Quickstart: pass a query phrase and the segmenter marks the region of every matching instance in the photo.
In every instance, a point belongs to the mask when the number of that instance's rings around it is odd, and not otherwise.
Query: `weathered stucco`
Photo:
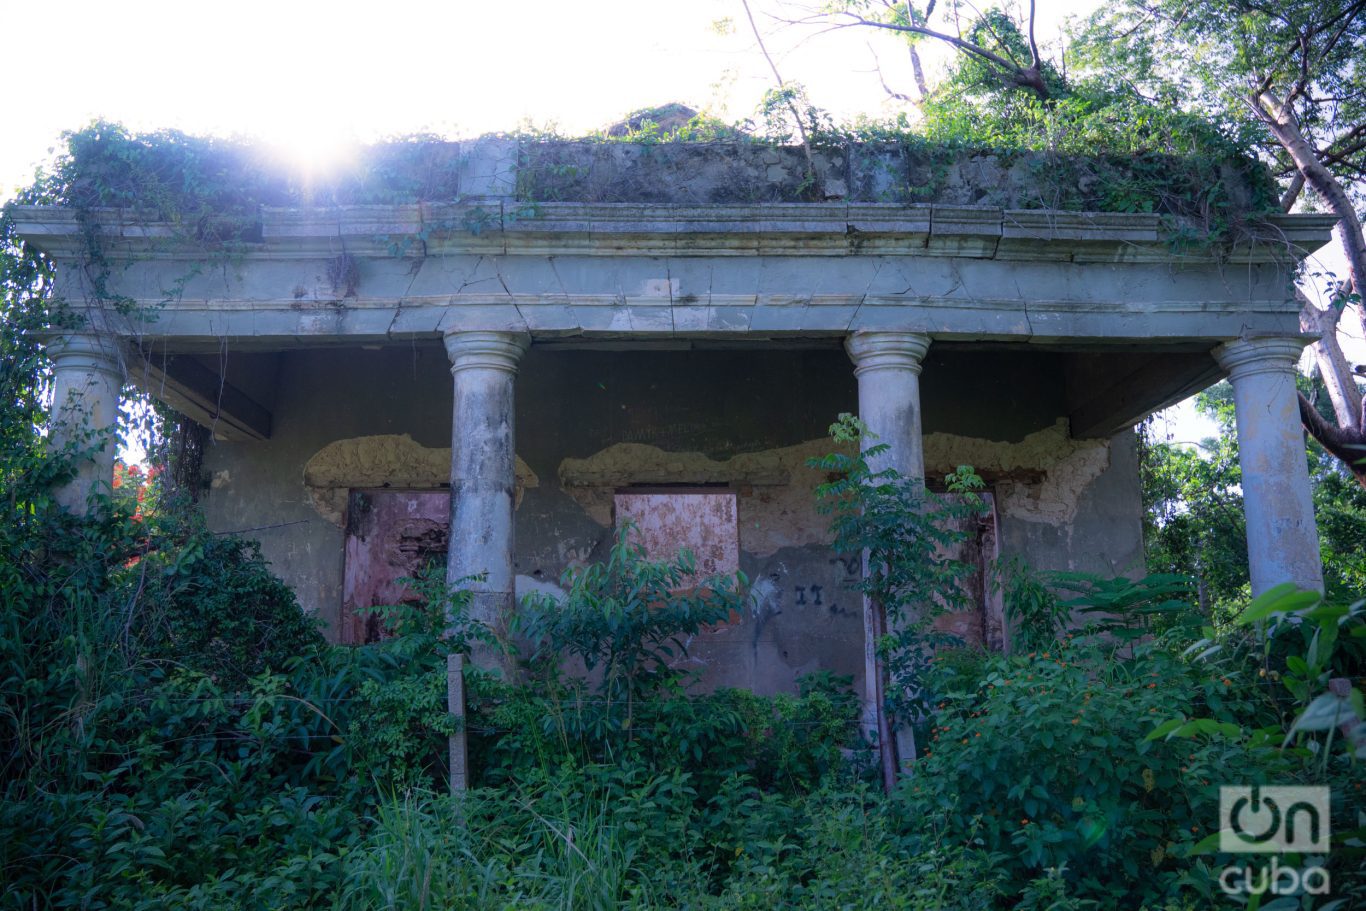
[[[604,556],[612,538],[611,497],[618,489],[665,484],[722,485],[736,493],[742,569],[753,585],[746,615],[694,644],[691,659],[713,685],[740,685],[768,692],[790,689],[799,673],[823,667],[861,678],[862,628],[859,597],[847,587],[857,576],[857,559],[833,553],[812,492],[826,476],[806,462],[834,448],[822,432],[839,413],[858,409],[852,367],[845,353],[832,345],[812,349],[716,351],[599,351],[532,348],[522,360],[515,386],[520,505],[516,512],[516,591],[555,591],[565,569]],[[438,346],[292,351],[280,357],[275,433],[266,441],[216,442],[205,459],[217,482],[203,506],[215,530],[247,530],[302,601],[335,629],[342,597],[343,533],[336,516],[349,489],[443,489],[448,482],[451,403],[449,360]],[[997,495],[1001,548],[1045,568],[1124,571],[1137,568],[1142,556],[1136,470],[1128,435],[1115,442],[1071,440],[1057,414],[1064,399],[1051,389],[1062,362],[1047,354],[1000,356],[945,347],[927,356],[923,390],[926,471],[932,483],[961,463],[977,466]]]
[[[820,515],[811,492],[827,477],[808,462],[840,448],[830,440],[822,437],[793,446],[737,455],[720,461],[698,452],[671,452],[638,443],[617,443],[588,457],[564,459],[558,470],[559,485],[600,525],[612,525],[612,494],[620,487],[655,484],[725,484],[741,490],[740,517],[747,551],[766,557],[782,547],[826,542],[827,516]],[[1074,440],[1068,436],[1066,420],[1060,418],[1054,425],[1011,442],[947,433],[930,433],[923,436],[927,481],[931,484],[965,464],[993,480],[1000,510],[1015,519],[1061,526],[1074,520],[1089,485],[1110,466],[1110,443],[1105,440]]]
[[[972,465],[979,473],[996,479],[995,485],[1001,511],[1015,519],[1061,525],[1073,522],[1088,486],[1110,466],[1110,443],[1105,440],[1075,440],[1070,437],[1066,420],[1060,418],[1053,426],[1030,434],[1018,442],[1006,442],[938,433],[925,435],[925,453],[927,472],[932,479],[961,465]]]
[[[613,523],[613,495],[619,488],[658,484],[708,485],[723,484],[738,491],[738,516],[743,548],[754,556],[769,557],[782,548],[827,542],[828,517],[819,515],[813,491],[825,478],[824,473],[807,465],[808,461],[834,449],[829,439],[818,439],[791,446],[738,455],[719,461],[698,452],[670,452],[647,444],[617,443],[585,459],[568,458],[560,464],[558,475],[561,488],[597,523],[606,527]]]
[[[317,452],[304,466],[303,482],[312,505],[322,517],[339,526],[345,525],[348,498],[352,489],[381,488],[429,489],[449,486],[451,448],[424,447],[406,434],[382,434],[335,441]],[[516,485],[515,504],[519,505],[525,490],[539,485],[539,479],[519,457],[516,463]]]

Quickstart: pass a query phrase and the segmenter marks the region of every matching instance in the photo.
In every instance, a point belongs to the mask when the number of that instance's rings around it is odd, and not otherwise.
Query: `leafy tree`
[[[1207,615],[1246,596],[1249,589],[1244,515],[1242,509],[1241,474],[1236,437],[1231,426],[1221,425],[1219,435],[1203,440],[1195,447],[1154,438],[1152,424],[1145,424],[1140,430],[1141,454],[1140,474],[1144,498],[1145,545],[1150,570],[1183,573],[1199,579],[1199,605]],[[1200,395],[1198,408],[1207,415],[1215,408],[1211,394]]]
[[[45,358],[36,334],[50,323],[47,303],[43,298],[52,285],[51,265],[44,258],[24,249],[15,233],[7,208],[0,212],[0,330],[0,411],[0,478],[9,481],[16,470],[18,454],[30,451],[38,441],[37,429],[46,423],[44,395],[46,389]]]
[[[930,95],[916,47],[919,42],[929,39],[949,44],[962,54],[961,71],[965,77],[994,87],[1020,89],[1044,101],[1054,97],[1063,86],[1059,74],[1041,53],[1035,34],[1035,6],[1031,0],[1027,21],[1021,26],[1008,14],[995,8],[981,14],[961,3],[950,0],[937,8],[944,25],[934,22],[938,0],[929,0],[923,5],[895,0],[836,0],[823,18],[840,27],[860,27],[890,31],[904,36],[911,48],[910,59],[922,99]],[[962,20],[964,9],[969,20],[966,29]]]
[[[1337,326],[1351,305],[1356,305],[1356,319],[1366,331],[1366,313],[1360,306],[1366,271],[1366,242],[1359,210],[1366,171],[1366,75],[1360,63],[1366,56],[1366,3],[1361,0],[1285,0],[1270,5],[1255,0],[1124,0],[1095,14],[1076,44],[1077,60],[1093,78],[1204,117],[1248,138],[1283,184],[1281,207],[1287,212],[1302,204],[1306,188],[1313,203],[1337,216],[1337,237],[1347,262],[1347,277],[1330,284],[1328,307],[1320,308],[1300,291],[1302,328],[1322,337],[1314,345],[1315,358],[1333,410],[1325,416],[1307,396],[1301,396],[1301,416],[1307,429],[1327,450],[1351,466],[1357,481],[1366,486],[1366,427],[1361,389],[1338,341]]]
[[[723,622],[743,606],[744,576],[698,578],[694,556],[685,550],[673,561],[649,561],[640,542],[630,540],[635,528],[627,522],[619,531],[607,561],[567,570],[563,577],[567,594],[561,599],[541,592],[524,597],[522,626],[542,657],[557,663],[565,654],[579,658],[589,672],[601,669],[600,694],[609,701],[626,704],[667,686],[683,676],[674,661],[687,656],[687,641],[709,625]]]
[[[883,442],[863,449],[861,444],[873,439],[863,421],[844,413],[829,429],[835,443],[853,450],[852,454],[840,450],[808,462],[833,478],[817,487],[818,510],[830,516],[830,530],[836,552],[861,554],[867,571],[854,587],[868,598],[871,610],[864,617],[876,639],[876,685],[882,696],[877,719],[884,786],[890,791],[894,784],[896,764],[890,733],[899,725],[905,733],[928,713],[926,674],[934,647],[948,638],[932,629],[934,617],[968,607],[963,582],[972,567],[953,557],[954,547],[965,539],[960,520],[980,515],[985,507],[978,492],[984,484],[970,466],[961,466],[945,478],[949,497],[941,497],[928,490],[922,478],[906,477],[893,468],[879,468],[873,463],[889,449]],[[909,752],[899,757],[903,763],[916,760],[914,734],[903,737],[898,747]]]

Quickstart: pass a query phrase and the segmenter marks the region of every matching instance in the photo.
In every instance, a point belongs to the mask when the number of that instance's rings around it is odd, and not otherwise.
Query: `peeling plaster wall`
[[[518,588],[551,590],[566,567],[604,556],[611,538],[613,492],[632,485],[724,484],[737,492],[742,568],[754,585],[745,615],[693,642],[691,661],[712,685],[744,686],[761,692],[790,690],[799,674],[823,668],[859,677],[863,665],[860,600],[846,588],[857,572],[857,561],[831,552],[810,491],[822,478],[805,460],[828,450],[825,429],[839,412],[856,410],[856,387],[848,359],[833,343],[808,350],[606,351],[532,349],[522,363],[516,386],[519,501],[516,517]],[[204,506],[214,530],[248,530],[306,607],[334,625],[341,598],[343,512],[350,487],[431,488],[444,484],[450,441],[451,382],[443,349],[423,344],[400,348],[295,351],[281,355],[271,440],[213,445],[205,461],[215,481]],[[1142,563],[1137,477],[1133,441],[1075,441],[1066,434],[1060,362],[1048,354],[956,350],[944,345],[927,359],[922,385],[927,471],[932,480],[960,464],[973,464],[995,487],[1000,515],[1002,551],[1020,553],[1041,567],[1125,572]]]
[[[1023,553],[1035,568],[1089,572],[1107,575],[1140,575],[1145,571],[1141,524],[1142,506],[1138,477],[1138,460],[1135,434],[1127,430],[1101,446],[1108,450],[1107,464],[1098,473],[1086,462],[1097,457],[1082,450],[1061,462],[1045,483],[1009,490],[1001,485],[1002,513],[1000,528],[1002,553]],[[1091,480],[1075,494],[1070,494],[1072,477],[1079,482],[1091,475]],[[1062,522],[1054,521],[1060,514],[1071,517]],[[1075,495],[1075,507],[1068,503]]]
[[[273,406],[274,426],[269,441],[213,444],[205,452],[205,466],[213,481],[203,504],[207,520],[214,531],[244,531],[259,542],[274,571],[294,588],[302,605],[335,628],[342,596],[343,529],[315,508],[311,490],[304,484],[304,465],[322,449],[339,440],[378,434],[406,434],[422,447],[441,448],[450,446],[451,382],[446,354],[438,345],[379,349],[311,349],[288,352],[280,355]]]
[[[1109,440],[1075,440],[1068,437],[1066,420],[1060,418],[1054,425],[1015,442],[996,442],[938,433],[926,433],[926,472],[932,477],[967,463],[995,482],[1002,554],[1023,554],[1035,568],[1119,575],[1144,571],[1141,519],[1142,510],[1135,434],[1128,430]]]
[[[819,350],[652,352],[533,351],[525,363],[518,382],[518,452],[542,482],[528,492],[517,515],[518,573],[536,580],[554,581],[566,565],[604,557],[612,536],[612,493],[627,485],[725,484],[736,490],[741,550],[740,569],[756,584],[745,614],[691,642],[689,665],[702,672],[708,686],[743,686],[763,693],[793,689],[798,674],[825,668],[858,677],[862,666],[862,628],[860,600],[842,587],[856,567],[830,552],[810,492],[819,478],[803,461],[823,449],[822,437],[836,414],[856,409],[856,389],[849,360],[834,342]]]

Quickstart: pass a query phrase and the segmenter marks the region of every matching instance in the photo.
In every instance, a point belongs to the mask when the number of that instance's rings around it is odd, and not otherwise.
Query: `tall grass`
[[[459,797],[415,791],[393,796],[378,805],[371,834],[347,857],[345,883],[335,911],[519,908],[540,911],[592,911],[669,906],[672,902],[655,894],[650,870],[641,864],[641,837],[625,832],[623,816],[605,790],[568,787],[563,783],[547,782],[516,796],[496,791],[474,791]]]

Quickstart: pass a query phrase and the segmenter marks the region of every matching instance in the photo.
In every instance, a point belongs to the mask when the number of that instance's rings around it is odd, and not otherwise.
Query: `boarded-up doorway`
[[[448,491],[403,491],[383,489],[352,491],[349,501],[345,539],[343,598],[340,637],[342,643],[359,644],[375,641],[388,635],[381,617],[367,609],[377,606],[416,603],[417,598],[401,580],[415,577],[433,564],[444,568],[448,546],[450,497]]]
[[[935,630],[953,635],[969,647],[984,648],[994,651],[1006,651],[1006,632],[1002,599],[993,582],[993,565],[999,553],[994,498],[989,492],[982,495],[987,507],[984,514],[959,518],[952,524],[964,537],[947,556],[971,567],[971,572],[962,580],[964,600],[973,607],[965,611],[945,614],[935,618]]]
[[[629,488],[616,493],[614,500],[615,521],[619,529],[629,522],[634,528],[634,541],[641,545],[647,558],[656,561],[673,561],[684,549],[693,555],[697,579],[718,575],[731,575],[739,570],[740,543],[735,492],[727,489],[703,488]]]

